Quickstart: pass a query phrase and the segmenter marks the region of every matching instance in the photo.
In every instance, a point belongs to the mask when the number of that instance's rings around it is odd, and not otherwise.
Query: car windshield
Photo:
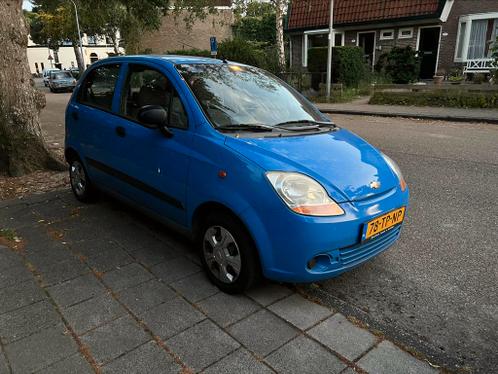
[[[57,73],[52,73],[51,76],[52,79],[65,79],[72,78],[72,75],[68,72],[55,72]]]
[[[185,64],[177,65],[177,68],[188,84],[212,123],[215,127],[244,126],[250,128],[258,125],[273,126],[288,122],[330,122],[328,118],[322,114],[296,91],[279,79],[267,72],[257,68],[229,63],[221,64]]]

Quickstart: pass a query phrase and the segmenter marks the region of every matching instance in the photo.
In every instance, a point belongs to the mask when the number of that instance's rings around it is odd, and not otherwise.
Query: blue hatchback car
[[[179,56],[148,56],[115,57],[95,62],[79,81],[67,108],[65,156],[70,166],[70,181],[75,197],[84,202],[92,200],[99,189],[109,193],[190,235],[198,247],[203,265],[211,281],[225,292],[234,293],[247,289],[261,276],[284,282],[310,282],[334,277],[365,262],[391,246],[399,236],[409,196],[405,181],[394,161],[354,134],[335,125],[311,103],[292,88],[269,73],[254,67],[215,59]]]

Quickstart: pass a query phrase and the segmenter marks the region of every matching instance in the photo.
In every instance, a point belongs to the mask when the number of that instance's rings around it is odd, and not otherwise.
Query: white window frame
[[[384,29],[380,31],[380,35],[379,40],[394,40],[395,36],[395,30],[393,29]],[[384,33],[391,33],[391,36],[384,36]]]
[[[409,39],[413,38],[414,34],[414,29],[413,27],[409,27],[407,28],[400,28],[398,31],[398,39]],[[408,36],[404,36],[403,33],[405,31],[409,31],[410,33],[410,35]]]
[[[484,13],[472,14],[460,17],[458,21],[458,28],[456,41],[454,58],[454,62],[468,62],[468,51],[471,31],[472,29],[472,22],[477,20],[490,19],[498,19],[498,12],[490,12],[488,13]],[[457,56],[458,48],[458,44],[460,39],[461,29],[461,24],[465,22],[467,24],[464,37],[462,48],[462,55],[460,58]]]
[[[323,34],[329,34],[329,29],[318,29],[320,30],[315,30],[305,31],[303,35],[302,66],[307,68],[308,64],[308,36],[310,35]],[[345,44],[345,32],[343,31],[334,30],[334,39],[336,34],[341,34],[342,36],[341,44],[344,46]]]

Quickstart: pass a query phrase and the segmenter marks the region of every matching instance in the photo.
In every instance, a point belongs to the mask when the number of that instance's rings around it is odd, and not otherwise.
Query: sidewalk
[[[23,200],[0,202],[0,228],[13,230],[22,240],[14,250],[0,245],[0,373],[193,373],[366,373],[437,373],[428,363],[407,353],[382,337],[352,323],[343,315],[304,298],[290,287],[269,283],[240,296],[231,296],[221,293],[207,281],[189,242],[147,218],[105,198],[95,205],[79,205],[68,191],[56,191]]]
[[[349,103],[339,103],[335,104],[321,103],[316,103],[317,107],[324,113],[337,114],[360,115],[395,117],[410,117],[424,119],[439,120],[461,122],[481,122],[498,124],[498,109],[472,109],[452,108],[430,107],[397,106],[391,105],[368,105],[368,99],[362,99]]]

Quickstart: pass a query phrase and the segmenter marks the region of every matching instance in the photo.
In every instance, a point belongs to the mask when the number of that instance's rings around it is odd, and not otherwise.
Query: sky
[[[23,1],[23,9],[30,10],[32,9],[32,6],[30,1]]]

